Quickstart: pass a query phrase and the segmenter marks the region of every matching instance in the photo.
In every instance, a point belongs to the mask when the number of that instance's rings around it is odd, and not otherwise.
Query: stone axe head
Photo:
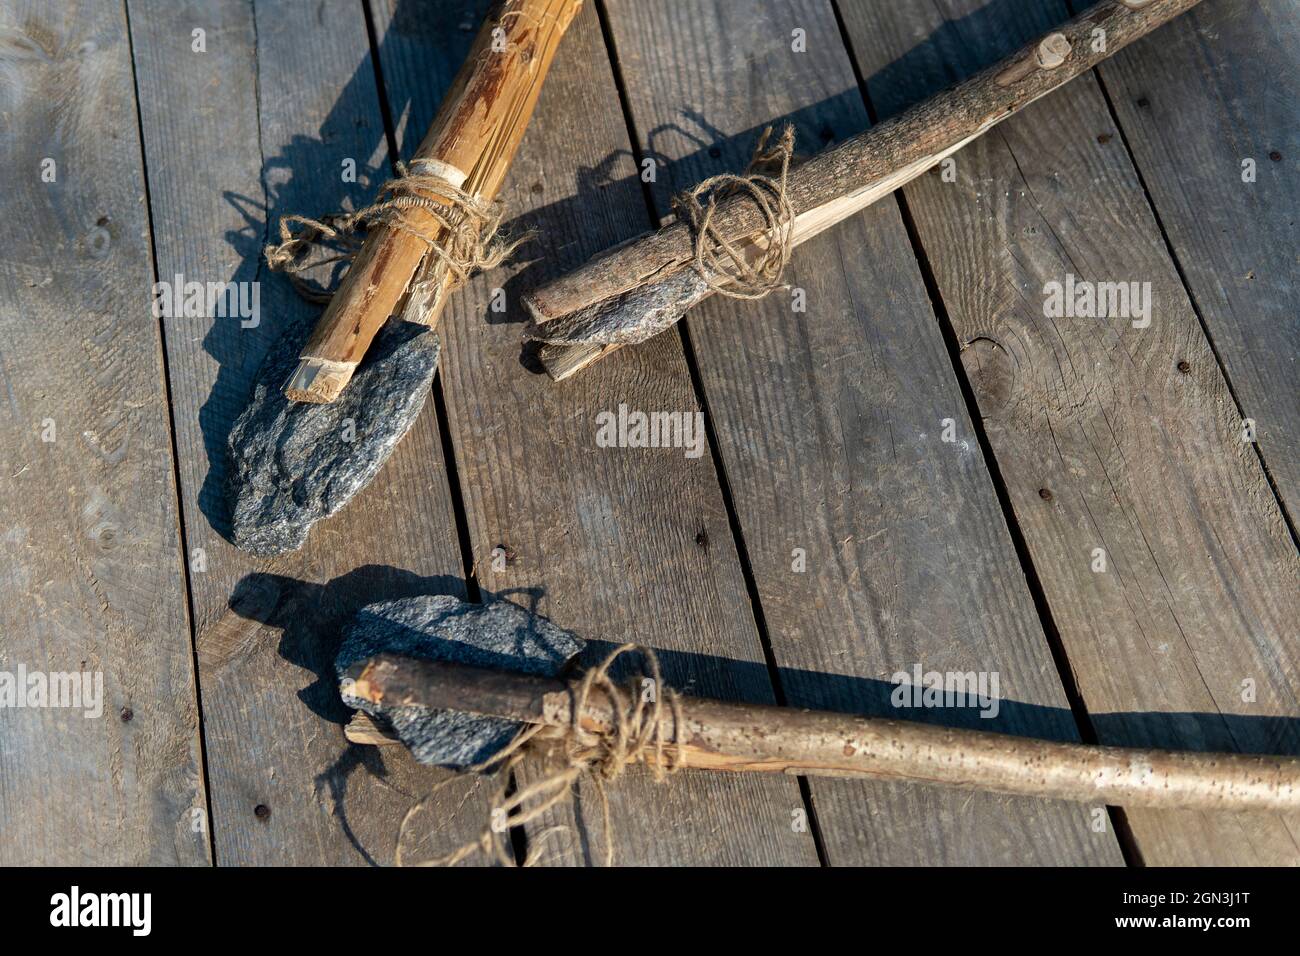
[[[394,320],[385,325],[349,385],[337,400],[329,404],[296,403],[286,398],[280,388],[299,360],[299,353],[312,329],[306,321],[291,327],[270,350],[258,374],[250,403],[234,425],[228,440],[227,498],[231,513],[231,538],[238,547],[264,557],[301,548],[313,523],[338,511],[373,479],[400,440],[414,424],[428,396],[438,363],[439,339],[431,329],[414,323]]]
[[[523,725],[511,720],[415,705],[384,706],[348,694],[347,670],[352,664],[385,653],[556,678],[586,646],[584,640],[540,617],[504,600],[482,605],[463,602],[452,596],[423,596],[377,603],[363,608],[346,630],[335,663],[346,704],[368,714],[386,729],[391,729],[421,763],[461,769],[486,761],[512,740]]]

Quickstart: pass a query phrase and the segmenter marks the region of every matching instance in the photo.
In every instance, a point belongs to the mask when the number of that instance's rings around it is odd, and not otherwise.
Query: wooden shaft
[[[745,773],[755,771],[904,780],[949,787],[1113,805],[1216,810],[1300,810],[1300,757],[1211,754],[1083,745],[948,728],[913,722],[682,697],[682,722],[665,735],[679,744],[686,767]],[[384,706],[421,705],[564,728],[571,725],[578,683],[382,654],[352,666],[346,693]],[[583,727],[596,732],[608,731],[615,721],[607,702],[596,696],[579,715]]]
[[[563,35],[583,0],[504,0],[490,13],[414,159],[437,161],[439,172],[454,185],[484,200],[496,197],[537,102],[541,86]],[[399,303],[426,256],[427,245],[420,237],[382,224],[372,229],[301,353],[301,362],[283,390],[290,400],[321,403],[335,400],[351,377],[373,339]],[[421,300],[419,318],[426,324],[435,325],[452,284],[444,266],[428,263],[421,275],[423,288],[439,290],[437,295]],[[413,208],[406,212],[415,227],[430,236],[440,233],[436,220],[425,210]],[[403,316],[409,319],[416,310],[407,309]]]
[[[402,742],[392,731],[380,725],[369,715],[361,711],[355,711],[344,729],[345,738],[351,743],[362,745],[377,746],[387,746],[398,745]]]
[[[1080,75],[1120,49],[1194,6],[1200,0],[1103,0],[1078,17],[962,83],[810,159],[789,171],[787,194],[796,214],[791,226],[791,242],[804,241],[898,189],[1024,107]],[[599,308],[615,308],[638,289],[653,302],[675,274],[694,263],[694,236],[686,223],[672,221],[657,230],[598,255],[583,266],[532,291],[523,298],[535,324],[570,318],[576,313]],[[765,223],[757,207],[742,196],[720,201],[713,221],[719,233],[735,241],[761,239]],[[541,359],[556,380],[578,371],[620,346],[575,344],[544,346]],[[706,285],[681,311],[713,293]],[[1098,50],[1097,36],[1104,35],[1104,49]]]

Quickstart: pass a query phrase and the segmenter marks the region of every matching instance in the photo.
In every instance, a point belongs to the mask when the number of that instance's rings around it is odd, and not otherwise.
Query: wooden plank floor
[[[97,708],[0,710],[0,864],[198,864],[209,858],[199,732],[165,384],[157,328],[148,307],[153,275],[126,19],[119,5],[59,5],[34,2],[0,7],[1,155],[16,181],[31,173],[22,187],[4,189],[0,206],[8,228],[33,240],[8,244],[0,261],[0,370],[5,401],[0,437],[0,538],[4,541],[0,603],[0,671],[99,674],[103,684]]]
[[[1296,551],[1257,455],[1241,438],[1241,421],[1125,150],[1094,76],[1087,76],[1007,122],[964,152],[953,184],[929,175],[903,190],[927,261],[931,264],[1021,530],[1099,740],[1120,745],[1179,746],[1283,752],[1300,745],[1295,724],[1258,719],[1260,715],[1295,715],[1300,692],[1294,625],[1300,606]],[[1004,55],[1068,15],[1064,4],[984,5],[975,0],[947,0],[934,4],[865,6],[850,13],[848,31],[876,110],[886,116],[943,85],[932,81]],[[1298,823],[1270,817],[1142,812],[1128,815],[1142,857],[1160,863],[1295,859]],[[1040,289],[1069,273],[1086,282],[1137,278],[1153,284],[1151,327],[1133,328],[1130,319],[1045,319]],[[939,39],[929,58],[946,70],[892,70],[918,31]],[[1256,688],[1255,700],[1242,700],[1245,679]]]
[[[390,865],[409,809],[404,857],[442,853],[478,832],[487,786],[415,765],[401,749],[348,746],[329,668],[343,622],[364,602],[423,592],[516,601],[599,643],[637,640],[661,649],[672,683],[712,696],[890,715],[891,676],[914,669],[997,674],[1001,704],[994,721],[955,708],[911,716],[1015,733],[1131,745],[1300,754],[1300,564],[1294,523],[1300,491],[1300,302],[1294,277],[1299,141],[1294,116],[1300,23],[1287,0],[1212,0],[961,151],[951,181],[933,173],[797,251],[789,275],[807,310],[782,293],[760,303],[711,301],[675,330],[554,386],[520,356],[521,293],[665,216],[673,194],[718,171],[742,168],[764,124],[790,119],[805,154],[845,138],[987,64],[1072,14],[1066,0],[589,0],[563,45],[502,195],[518,229],[539,230],[517,265],[475,279],[447,309],[435,399],[372,485],[294,554],[261,561],[230,546],[221,500],[224,442],[266,349],[285,328],[315,315],[259,257],[280,216],[362,204],[424,132],[489,6],[487,0],[79,0],[56,4],[0,0],[0,153],[17,186],[0,195],[8,231],[0,272],[0,671],[102,673],[102,713],[0,708],[0,863]],[[659,786],[639,773],[610,790],[618,864],[1300,864],[1300,817],[1134,811],[858,782],[686,774]],[[596,415],[619,408],[705,412],[710,430],[703,450],[597,448]],[[1152,321],[1045,318],[1043,287],[1066,278],[1151,283]],[[153,283],[184,279],[259,283],[258,319],[153,317]],[[586,789],[516,841],[522,854],[551,828],[539,863],[592,866],[605,858],[599,811]]]
[[[203,553],[203,568],[190,574],[217,862],[236,865],[279,861],[315,865],[390,860],[401,820],[411,802],[443,776],[381,750],[348,748],[340,730],[347,715],[335,692],[332,662],[342,624],[363,604],[415,593],[464,593],[463,571],[436,410],[430,407],[387,464],[384,475],[298,552],[268,561],[238,551],[224,537],[225,442],[267,348],[286,327],[315,313],[279,279],[268,280],[259,252],[267,238],[266,209],[273,222],[292,209],[337,209],[342,202],[359,203],[389,173],[386,140],[362,9],[350,0],[307,5],[290,0],[142,1],[130,5],[158,273],[203,281],[261,281],[261,321],[251,328],[234,318],[164,320],[188,548]],[[206,29],[208,52],[192,52],[192,29]],[[343,160],[356,160],[359,184],[343,181]],[[460,794],[446,793],[447,807],[460,805]]]
[[[1071,740],[1078,735],[946,353],[897,205],[887,202],[819,237],[803,249],[789,279],[806,294],[807,313],[793,313],[788,294],[757,303],[714,299],[688,323],[784,689],[792,705],[888,714],[889,676],[921,663],[926,671],[999,671],[1005,696],[1019,703],[984,725],[1012,733]],[[801,141],[821,145],[866,127],[867,115],[830,6],[818,0],[753,9],[726,1],[650,4],[617,0],[609,4],[612,31],[639,142],[663,169],[654,186],[657,213],[666,215],[672,195],[723,169],[743,167],[760,126],[789,115]],[[817,780],[810,787],[830,863],[1115,863],[1121,858],[1112,833],[1091,831],[1086,807],[902,786]],[[802,28],[815,57],[792,51],[789,37]],[[806,572],[791,570],[796,546],[809,557]],[[954,442],[943,441],[944,418],[955,420]],[[947,565],[964,569],[936,580],[935,568]],[[659,42],[669,36],[698,38],[696,44]],[[683,104],[717,104],[713,111],[682,109]],[[725,38],[728,55],[708,55]]]

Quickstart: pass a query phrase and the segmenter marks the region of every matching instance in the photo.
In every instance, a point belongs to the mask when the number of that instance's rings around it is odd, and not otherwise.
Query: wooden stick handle
[[[948,787],[1112,805],[1217,810],[1300,810],[1300,757],[1211,754],[1083,745],[948,728],[913,722],[682,697],[682,723],[665,735],[678,744],[687,767],[734,772],[755,771],[902,780]],[[384,706],[421,705],[564,728],[571,725],[578,683],[391,655],[379,655],[350,668],[346,694]],[[607,732],[616,720],[605,700],[592,698],[579,716],[583,726],[595,732]]]
[[[529,121],[560,40],[583,0],[505,0],[488,16],[423,142],[414,158],[433,162],[442,176],[471,195],[490,200],[497,194]],[[321,403],[333,401],[345,387],[377,332],[395,309],[425,257],[428,246],[419,236],[383,224],[372,229],[301,353],[301,362],[283,390],[290,400]],[[430,264],[422,278],[425,288],[439,289],[437,296],[422,302],[424,324],[435,325],[452,284],[443,267]],[[414,207],[406,213],[422,234],[437,235],[437,221],[426,211]]]
[[[806,161],[790,171],[787,194],[795,211],[791,242],[804,241],[910,182],[1003,120],[1195,5],[1200,0],[1103,0],[1078,17],[966,81]],[[623,298],[659,303],[672,278],[694,262],[694,237],[687,224],[676,222],[599,255],[577,269],[534,290],[523,298],[533,321],[538,324],[561,320],[587,310],[620,308]],[[720,234],[736,241],[760,239],[765,222],[753,203],[741,196],[720,201],[713,222]],[[558,381],[617,349],[618,345],[564,345],[544,347],[540,359]],[[683,311],[712,293],[704,284],[694,299],[682,301]]]

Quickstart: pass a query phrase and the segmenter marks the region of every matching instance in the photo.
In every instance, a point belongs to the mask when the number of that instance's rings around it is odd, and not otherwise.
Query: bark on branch
[[[670,726],[667,739],[678,745],[686,767],[729,772],[753,771],[902,780],[955,788],[1113,805],[1214,810],[1300,810],[1300,758],[1125,748],[1065,743],[887,719],[682,697],[682,724]],[[571,727],[576,717],[588,731],[607,732],[616,719],[607,702],[592,697],[581,714],[573,714],[578,683],[447,663],[382,655],[355,664],[349,671],[348,694],[384,706],[421,705],[562,728]]]

